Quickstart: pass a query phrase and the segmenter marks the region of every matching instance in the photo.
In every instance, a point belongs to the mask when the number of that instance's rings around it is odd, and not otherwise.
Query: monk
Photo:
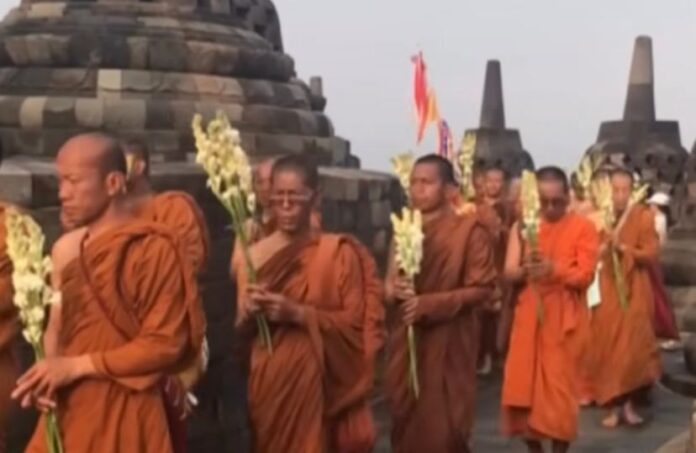
[[[365,382],[369,365],[366,360],[364,329],[366,290],[359,256],[351,239],[324,233],[311,227],[310,217],[318,192],[318,171],[305,157],[292,155],[278,159],[273,166],[270,205],[276,230],[252,246],[250,251],[257,273],[257,284],[249,283],[245,266],[239,266],[236,272],[240,293],[237,326],[243,336],[256,333],[254,315],[263,314],[271,326],[273,349],[272,355],[257,337],[250,342],[250,358],[248,384],[248,396],[254,451],[258,453],[316,453],[366,451],[362,445],[348,445],[343,442],[355,440],[355,431],[347,430],[341,423],[348,412],[365,402],[366,389],[373,384]]]
[[[485,205],[493,218],[486,223],[493,226],[491,231],[497,271],[502,278],[503,273],[509,232],[515,220],[514,206],[507,199],[507,186],[509,178],[504,170],[496,167],[490,167],[483,172],[483,191],[479,204],[479,212]],[[483,306],[481,312],[481,332],[479,358],[479,374],[488,375],[492,370],[493,363],[498,355],[497,342],[499,323],[502,305],[510,293],[508,285],[500,278],[498,287],[494,298]]]
[[[428,155],[416,160],[411,176],[410,197],[413,207],[422,212],[424,223],[424,253],[420,273],[413,283],[399,273],[392,252],[386,282],[387,301],[396,307],[396,318],[391,328],[387,349],[386,392],[393,422],[391,439],[393,453],[419,453],[424,452],[457,453],[470,451],[469,440],[474,418],[477,342],[477,307],[490,298],[494,290],[496,279],[494,256],[489,234],[476,216],[455,214],[448,199],[448,186],[454,184],[454,173],[451,163],[438,155]],[[416,400],[408,383],[407,325],[414,325],[417,338],[417,353],[420,394]]]
[[[633,176],[630,172],[619,169],[612,172],[610,177],[613,193],[613,202],[617,224],[612,231],[604,234],[601,258],[600,285],[601,303],[594,311],[592,322],[592,336],[591,361],[593,384],[598,404],[606,407],[608,412],[602,423],[606,428],[615,428],[622,420],[630,425],[640,425],[645,421],[635,410],[634,399],[640,395],[642,389],[650,386],[659,378],[661,371],[660,355],[652,324],[652,290],[649,275],[649,267],[657,258],[659,242],[654,226],[654,217],[649,208],[641,204],[629,204],[633,184]],[[626,292],[627,306],[621,307],[611,254],[612,247],[617,251]]]
[[[18,364],[14,355],[13,348],[14,339],[18,331],[18,324],[16,311],[13,303],[12,278],[12,265],[6,251],[5,212],[8,206],[0,202],[0,452],[5,452],[7,448],[7,433],[11,404],[10,395],[18,375]]]
[[[204,271],[209,252],[209,235],[205,219],[195,200],[185,192],[179,191],[168,191],[157,193],[153,190],[150,180],[150,154],[147,145],[137,140],[127,140],[122,145],[128,164],[127,184],[128,194],[127,202],[136,215],[144,219],[163,224],[179,236],[180,240],[184,247],[184,254],[191,262],[191,266],[197,276]]]
[[[195,280],[176,236],[160,225],[133,217],[125,199],[126,162],[119,143],[111,137],[98,133],[77,135],[62,146],[56,159],[61,207],[76,228],[57,241],[53,249],[55,284],[62,291],[62,303],[53,306],[46,336],[47,358],[38,362],[19,378],[12,396],[26,407],[33,404],[44,410],[54,408],[57,412],[64,451],[74,453],[102,451],[119,452],[173,452],[163,398],[164,377],[186,368],[198,355],[205,327]],[[47,452],[45,425],[41,420],[26,452]]]
[[[122,143],[122,149],[125,155],[128,169],[127,178],[127,204],[136,216],[144,220],[158,223],[167,228],[178,237],[180,243],[183,247],[183,256],[187,258],[196,278],[200,278],[205,268],[209,253],[209,234],[204,216],[194,199],[183,191],[168,191],[157,193],[153,190],[150,179],[150,153],[146,144],[136,139],[130,139]],[[187,440],[185,419],[190,409],[186,395],[200,379],[207,369],[207,353],[205,352],[194,366],[180,374],[177,379],[172,378],[167,388],[171,394],[169,400],[180,402],[174,407],[168,408],[168,417],[175,453],[185,453]],[[207,342],[203,347],[207,352]]]
[[[546,167],[537,171],[538,188],[541,208],[537,250],[531,250],[522,237],[519,224],[514,225],[516,233],[511,235],[505,266],[505,276],[510,282],[523,285],[517,297],[502,393],[502,430],[506,435],[522,437],[526,442],[529,452],[544,452],[542,440],[551,440],[551,452],[565,453],[576,436],[578,407],[575,384],[575,358],[572,352],[572,343],[577,332],[580,310],[585,301],[585,291],[592,281],[598,253],[598,236],[592,224],[585,218],[567,210],[569,202],[569,188],[568,181],[563,171],[555,167]]]

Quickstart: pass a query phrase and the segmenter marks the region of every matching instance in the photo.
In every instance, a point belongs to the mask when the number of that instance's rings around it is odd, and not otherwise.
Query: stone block
[[[64,17],[66,4],[64,3],[31,3],[26,13],[26,17],[34,19],[43,18],[41,19],[57,18]]]
[[[148,56],[149,62],[148,67],[160,71],[184,72],[189,67],[188,60],[190,54],[188,50],[187,45],[184,40],[170,39],[154,39],[149,41],[149,52]]]
[[[23,129],[40,129],[43,125],[44,108],[46,107],[47,97],[29,97],[24,99],[24,101],[21,105],[20,112],[20,124]]]
[[[358,230],[367,231],[371,230],[373,226],[374,222],[372,218],[372,207],[370,203],[365,201],[359,201],[357,204],[357,226]]]
[[[378,228],[384,228],[390,226],[391,204],[386,200],[382,200],[384,201],[370,202],[370,215],[372,223],[371,226]]]
[[[31,64],[37,66],[50,66],[53,61],[49,42],[45,35],[38,35],[29,35],[25,36],[28,57]]]
[[[360,214],[358,213],[355,205],[350,203],[342,202],[336,202],[337,207],[338,205],[339,217],[338,228],[342,231],[352,231],[356,228],[358,223],[357,219]]]
[[[146,122],[146,104],[144,100],[126,99],[107,99],[104,99],[104,124],[106,129],[110,131],[144,130]]]
[[[24,98],[15,96],[2,96],[0,99],[0,125],[5,127],[10,126],[16,127],[19,126],[19,115],[22,103],[24,102]]]
[[[4,38],[4,46],[12,62],[16,66],[26,66],[31,62],[26,39],[22,36]]]
[[[83,127],[87,129],[99,129],[103,127],[105,119],[104,106],[104,101],[100,99],[84,98],[79,98],[76,100],[75,111],[76,122],[79,127]]]
[[[343,211],[339,208],[339,204],[335,201],[326,199],[322,197],[321,203],[322,223],[322,228],[328,231],[336,231],[340,229],[342,224],[340,217]]]
[[[186,42],[188,54],[187,59],[187,70],[193,72],[204,74],[217,73],[227,74],[228,73],[217,70],[218,64],[219,50],[221,46],[202,42]]]
[[[381,229],[376,232],[370,245],[370,248],[376,256],[382,256],[388,254],[390,238],[391,234],[389,229]]]
[[[53,128],[72,128],[76,126],[75,109],[75,105],[76,103],[74,98],[63,98],[49,97],[46,101],[44,110],[43,121],[44,127]]]
[[[195,113],[195,104],[188,101],[172,101],[170,104],[172,109],[174,122],[174,128],[178,129],[189,130],[191,126],[191,121]]]
[[[135,69],[144,69],[148,67],[149,41],[147,37],[128,37],[126,43],[128,50],[128,67]]]
[[[121,72],[120,85],[120,89],[124,94],[128,93],[132,93],[138,96],[148,96],[148,97],[156,91],[157,87],[161,85],[161,81],[162,73],[143,70],[125,70]]]
[[[145,128],[149,130],[158,129],[169,129],[174,127],[174,112],[170,101],[151,101],[146,103],[146,119]]]
[[[106,97],[111,97],[120,98],[121,92],[123,88],[123,71],[119,69],[100,69],[98,72],[98,79],[97,83],[98,91],[98,96],[103,98]]]

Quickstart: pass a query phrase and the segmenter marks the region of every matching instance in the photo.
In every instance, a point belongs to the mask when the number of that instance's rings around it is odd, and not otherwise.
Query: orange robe
[[[453,213],[424,224],[424,256],[421,266],[422,272],[416,279],[416,289],[419,296],[419,309],[424,316],[415,326],[420,387],[420,396],[416,400],[408,383],[408,355],[406,327],[400,318],[394,321],[387,345],[388,359],[386,374],[386,392],[393,420],[392,447],[393,453],[460,453],[468,450],[468,441],[474,419],[475,374],[477,350],[477,315],[475,305],[466,302],[472,291],[482,292],[481,303],[492,292],[496,279],[494,258],[488,231],[472,216],[458,216]]]
[[[572,441],[577,435],[578,400],[575,373],[574,338],[577,333],[582,305],[586,303],[585,293],[593,278],[598,252],[598,236],[594,227],[588,220],[574,213],[569,213],[555,223],[541,222],[539,236],[539,253],[553,262],[553,275],[534,283],[543,305],[543,321],[539,322],[537,312],[537,300],[531,286],[523,285],[517,298],[502,391],[502,430],[507,435],[516,435],[531,438],[547,438],[565,441]]]
[[[196,275],[200,275],[204,269],[209,253],[209,235],[205,218],[195,200],[185,192],[177,191],[167,191],[155,195],[148,199],[138,208],[138,213],[143,219],[163,224],[172,230],[179,237],[184,249],[184,254],[191,262],[192,267]]]
[[[264,263],[258,263],[258,280],[272,291],[279,292],[306,307],[306,323],[304,327],[281,325],[271,326],[274,350],[272,355],[255,339],[251,344],[250,369],[248,383],[249,410],[252,428],[254,449],[255,453],[324,453],[340,451],[335,447],[337,422],[342,421],[347,411],[364,401],[365,389],[363,382],[368,369],[364,344],[365,288],[359,255],[349,241],[322,234],[311,239],[294,241],[277,250]],[[334,247],[324,246],[327,240],[333,243]],[[265,245],[263,240],[254,247]],[[239,277],[244,278],[242,269]]]
[[[58,416],[64,450],[71,453],[89,453],[101,451],[128,453],[173,452],[163,402],[161,382],[164,377],[187,367],[197,357],[205,327],[195,281],[176,237],[159,225],[138,220],[105,232],[86,243],[80,256],[67,264],[62,273],[62,319],[58,345],[60,356],[90,355],[100,377],[82,379],[58,391]],[[39,424],[26,451],[30,453],[47,452],[43,419]]]
[[[619,233],[619,242],[628,248],[620,257],[628,295],[628,307],[625,311],[620,305],[615,282],[611,257],[608,252],[602,259],[600,277],[601,304],[593,311],[591,346],[589,351],[594,388],[598,403],[604,405],[653,383],[659,378],[661,371],[660,355],[652,324],[652,291],[648,271],[650,264],[658,258],[659,242],[654,226],[653,214],[647,207],[638,205],[632,209]]]
[[[18,330],[18,322],[12,298],[12,264],[6,252],[6,236],[4,206],[0,205],[0,452],[6,451],[8,416],[11,408],[10,393],[14,388],[18,373],[17,364],[13,352],[13,341]]]

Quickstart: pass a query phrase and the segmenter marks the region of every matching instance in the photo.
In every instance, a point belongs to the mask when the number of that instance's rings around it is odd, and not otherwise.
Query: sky
[[[466,128],[477,127],[486,60],[501,60],[508,127],[520,129],[524,147],[530,151],[538,164],[554,164],[573,168],[582,152],[594,142],[601,121],[621,118],[634,39],[640,34],[652,35],[655,61],[657,114],[659,118],[680,120],[683,145],[690,150],[696,135],[696,0],[275,0],[281,20],[285,49],[295,59],[298,75],[307,81],[313,75],[323,76],[328,111],[337,134],[351,141],[353,153],[362,159],[364,168],[387,170],[389,157],[409,149],[421,154],[435,150],[434,128],[420,147],[415,146],[415,123],[412,105],[412,66],[409,58],[420,49],[424,52],[431,85],[437,92],[440,111],[452,128],[457,144]],[[17,4],[20,0],[0,0],[0,14]]]
[[[362,159],[364,167],[386,170],[391,155],[410,149],[422,154],[435,150],[434,128],[422,146],[416,148],[411,89],[412,71],[410,59],[419,49],[424,52],[431,86],[436,90],[442,116],[449,122],[458,144],[464,130],[478,125],[486,60],[501,60],[507,127],[520,129],[523,144],[539,164],[555,164],[572,169],[585,149],[595,141],[600,122],[622,117],[634,39],[643,34],[652,36],[655,65],[657,117],[680,120],[683,146],[691,150],[696,134],[696,0],[276,0],[283,28],[285,51],[294,57],[299,77],[306,80],[315,74],[323,77],[325,94],[328,99],[327,113],[332,118],[337,134],[352,141],[352,152]]]

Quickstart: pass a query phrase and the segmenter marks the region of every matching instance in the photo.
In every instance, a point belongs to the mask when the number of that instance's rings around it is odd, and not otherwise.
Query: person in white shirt
[[[650,268],[650,274],[654,297],[654,323],[656,336],[662,340],[661,344],[662,350],[671,350],[678,349],[680,345],[679,340],[679,334],[670,300],[666,291],[659,262],[657,262]],[[656,192],[646,201],[653,211],[655,218],[655,226],[660,242],[663,247],[667,239],[670,222],[670,196],[661,192]]]

